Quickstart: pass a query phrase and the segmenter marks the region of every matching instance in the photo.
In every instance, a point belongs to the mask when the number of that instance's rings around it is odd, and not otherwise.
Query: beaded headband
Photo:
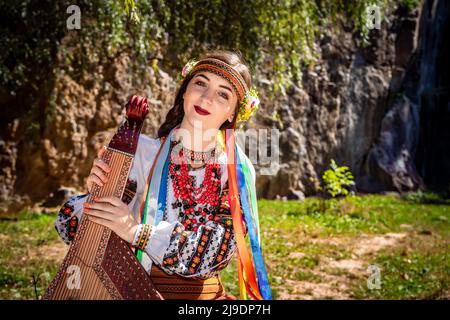
[[[237,118],[237,122],[242,122],[247,121],[256,110],[259,107],[260,101],[255,87],[248,89],[246,83],[240,74],[229,65],[221,60],[213,58],[207,58],[199,61],[192,59],[185,64],[180,75],[180,81],[184,80],[188,75],[192,75],[198,72],[203,71],[211,72],[223,78],[229,82],[238,97],[239,105]]]

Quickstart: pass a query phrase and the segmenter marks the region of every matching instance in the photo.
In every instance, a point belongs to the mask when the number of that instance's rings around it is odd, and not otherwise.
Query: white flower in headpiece
[[[249,102],[249,108],[252,110],[257,106],[260,104],[260,99],[259,101],[258,97],[252,96],[250,101]]]
[[[240,122],[247,121],[251,116],[257,109],[259,107],[260,101],[255,86],[248,91],[247,92],[245,97],[241,104],[239,109],[238,120]]]

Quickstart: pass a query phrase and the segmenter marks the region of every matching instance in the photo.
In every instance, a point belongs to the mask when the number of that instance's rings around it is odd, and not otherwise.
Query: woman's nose
[[[213,91],[213,90],[208,89],[204,91],[202,95],[203,101],[210,103],[212,103],[213,99],[214,92]]]

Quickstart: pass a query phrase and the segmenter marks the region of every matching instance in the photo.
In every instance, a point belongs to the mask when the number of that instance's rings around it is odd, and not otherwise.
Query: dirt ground
[[[351,288],[356,281],[367,280],[371,273],[369,269],[370,262],[380,250],[387,249],[403,248],[405,250],[409,250],[411,244],[408,231],[399,233],[391,233],[376,235],[364,235],[356,237],[332,237],[324,239],[309,239],[312,242],[327,244],[343,248],[350,252],[350,258],[338,259],[327,256],[320,257],[318,265],[313,268],[306,270],[321,279],[318,281],[296,281],[288,279],[283,279],[283,283],[287,284],[282,287],[278,287],[278,299],[355,299],[352,295]],[[305,255],[301,252],[291,252],[289,257],[294,258],[300,258]],[[422,235],[423,238],[430,237],[426,235]],[[404,229],[408,229],[406,225]]]

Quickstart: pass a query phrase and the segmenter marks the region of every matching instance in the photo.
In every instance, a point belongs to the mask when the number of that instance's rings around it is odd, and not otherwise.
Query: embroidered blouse
[[[146,223],[152,225],[149,238],[143,254],[142,264],[147,272],[150,273],[152,262],[169,274],[177,274],[181,276],[205,279],[213,276],[228,265],[236,250],[236,245],[230,208],[228,201],[228,181],[226,166],[226,155],[224,151],[217,159],[221,166],[221,178],[219,204],[215,207],[196,203],[195,211],[205,212],[198,215],[198,220],[203,223],[198,225],[195,231],[186,229],[183,224],[184,220],[184,207],[174,195],[173,182],[169,177],[166,208],[161,222],[154,226],[154,217],[147,217]],[[160,145],[160,139],[153,139],[141,134],[122,200],[127,203],[136,221],[140,223],[140,206],[147,178],[154,159]],[[69,245],[74,238],[83,210],[83,204],[87,199],[87,194],[72,196],[61,208],[55,223],[55,228],[64,242]],[[205,173],[205,167],[188,171],[193,178],[194,184],[198,186],[203,180]],[[137,246],[138,235],[144,225],[140,224],[132,245]]]

